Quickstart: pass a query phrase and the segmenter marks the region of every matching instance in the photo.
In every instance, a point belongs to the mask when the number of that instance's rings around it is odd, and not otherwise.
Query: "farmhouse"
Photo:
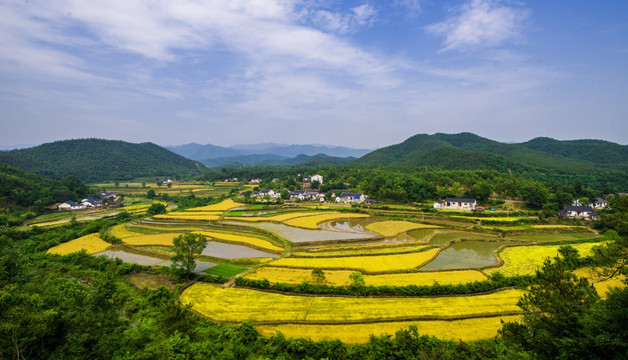
[[[598,212],[597,214],[591,206],[566,206],[558,212],[558,216],[563,216],[571,218],[584,218],[595,219],[600,216]]]
[[[365,195],[361,193],[341,192],[340,196],[336,197],[336,202],[356,202],[360,203],[365,201]]]
[[[323,176],[318,174],[311,176],[310,179],[311,182],[317,181],[320,183],[318,184],[323,184]]]
[[[117,194],[115,193],[102,192],[101,194],[101,198],[104,199],[115,199],[117,196]]]
[[[605,208],[608,204],[608,202],[602,198],[600,198],[598,197],[595,202],[592,203],[592,207],[595,209],[601,209]]]
[[[477,204],[476,199],[466,198],[447,198],[444,200],[440,200],[434,203],[433,206],[436,209],[463,210],[471,211],[476,208]]]
[[[69,200],[59,205],[58,208],[60,210],[74,210],[83,209],[84,207],[83,205],[76,202],[72,200]]]

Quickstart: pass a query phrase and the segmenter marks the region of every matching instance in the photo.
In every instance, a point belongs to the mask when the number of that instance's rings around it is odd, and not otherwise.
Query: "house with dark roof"
[[[468,198],[447,198],[443,200],[441,199],[433,204],[433,208],[438,209],[458,210],[471,211],[477,207],[477,203],[476,199]]]
[[[364,194],[360,193],[344,192],[344,191],[339,195],[341,196],[336,197],[336,202],[354,203],[355,202],[359,203],[364,202],[366,198]]]
[[[84,207],[83,205],[76,202],[72,200],[69,200],[59,205],[58,208],[60,210],[74,210],[83,209]]]
[[[605,208],[608,204],[608,202],[602,198],[600,198],[598,197],[595,202],[592,203],[592,207],[595,209],[601,209]]]
[[[572,218],[595,219],[599,218],[599,213],[594,211],[593,207],[589,206],[566,206],[558,212],[559,216]]]
[[[99,199],[97,199],[91,196],[87,196],[85,199],[81,200],[82,205],[85,207],[94,207],[101,206],[101,200]]]

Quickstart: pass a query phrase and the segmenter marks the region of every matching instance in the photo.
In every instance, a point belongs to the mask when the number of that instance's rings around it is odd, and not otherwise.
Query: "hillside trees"
[[[195,260],[195,256],[201,253],[207,244],[207,240],[205,236],[201,234],[187,233],[176,237],[173,239],[174,249],[173,248],[174,254],[171,258],[171,266],[176,272],[189,278],[193,271],[196,265]]]

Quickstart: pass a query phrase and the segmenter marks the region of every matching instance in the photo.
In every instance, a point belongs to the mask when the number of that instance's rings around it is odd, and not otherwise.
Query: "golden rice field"
[[[304,324],[261,325],[255,326],[262,336],[270,336],[279,331],[287,337],[309,338],[315,341],[326,339],[339,339],[347,344],[367,343],[371,334],[378,336],[382,334],[392,334],[401,329],[406,329],[411,325],[417,326],[420,335],[429,335],[444,339],[462,340],[466,342],[494,338],[503,325],[500,321],[509,322],[515,322],[521,318],[517,315],[513,316],[502,316],[483,318],[474,318],[461,320],[445,321],[438,320],[430,321],[394,322],[384,322],[364,324],[347,324],[325,325]]]
[[[542,267],[544,260],[549,257],[552,258],[558,254],[559,245],[535,245],[533,246],[528,246],[506,247],[499,253],[499,257],[504,261],[504,265],[500,267],[486,269],[485,272],[489,274],[499,272],[507,276],[534,274],[536,270]],[[582,243],[580,244],[572,244],[570,245],[579,251],[580,256],[588,256],[591,252],[591,248],[601,243]]]
[[[139,236],[123,239],[123,243],[134,246],[156,245],[167,246],[173,246],[173,238],[183,234],[180,233],[166,233],[162,234],[146,235]]]
[[[275,222],[283,222],[283,221],[297,218],[310,216],[320,214],[320,212],[313,212],[293,212],[271,216],[257,216],[253,217],[241,216],[230,217],[228,218],[241,221],[260,222],[266,221]]]
[[[625,285],[623,281],[626,278],[622,275],[618,276],[611,279],[600,279],[599,275],[591,268],[582,268],[580,269],[576,269],[573,273],[578,276],[587,278],[593,285],[600,296],[605,297],[607,294],[610,288],[619,287],[624,287]]]
[[[382,286],[381,285],[395,286],[416,285],[433,285],[435,281],[443,285],[465,283],[475,281],[480,281],[488,279],[485,275],[478,271],[472,270],[456,271],[422,272],[392,274],[370,275],[363,275],[366,285]],[[269,266],[257,268],[254,272],[246,274],[247,278],[259,280],[266,279],[273,283],[279,282],[283,283],[296,284],[304,282],[315,283],[311,275],[311,270],[307,269],[299,269],[281,268]],[[354,271],[346,270],[324,270],[325,284],[344,286],[350,284],[349,275]]]
[[[504,223],[512,222],[516,222],[522,220],[527,220],[531,218],[527,217],[477,217],[461,216],[457,216],[453,215],[448,217],[455,219],[464,219],[480,221],[493,222],[506,222]]]
[[[219,220],[221,213],[211,212],[172,212],[167,214],[161,214],[153,216],[154,218],[163,219],[188,220],[204,220],[208,221]]]
[[[403,253],[407,252],[418,251],[428,248],[430,245],[421,244],[417,245],[408,245],[404,244],[404,246],[397,246],[359,247],[343,249],[344,248],[334,248],[336,251],[311,251],[293,252],[292,255],[299,257],[315,257],[338,256],[357,256],[362,255],[385,254]]]
[[[281,266],[303,268],[342,269],[351,269],[362,270],[366,272],[385,272],[409,270],[416,268],[432,260],[438,254],[439,249],[435,248],[423,252],[389,255],[365,256],[358,256],[327,258],[282,258],[272,263],[275,266]]]
[[[100,238],[98,233],[94,233],[70,241],[50,248],[47,252],[53,254],[61,255],[65,255],[85,249],[88,254],[95,254],[103,251],[107,249],[111,244],[104,241]]]
[[[430,225],[415,223],[407,221],[382,221],[376,222],[366,225],[366,229],[378,233],[386,237],[391,237],[407,231],[418,229],[431,228],[440,228],[440,226]]]
[[[230,323],[239,323],[244,321],[261,322],[278,322],[311,321],[335,323],[341,323],[349,321],[359,321],[420,318],[424,317],[444,319],[467,316],[521,312],[516,303],[524,292],[522,290],[508,289],[489,294],[466,296],[432,297],[413,297],[399,298],[310,296],[288,295],[258,291],[240,288],[223,288],[205,283],[197,283],[184,290],[180,297],[183,305],[191,305],[194,311],[215,321]]]
[[[108,230],[110,235],[114,236],[120,239],[131,237],[140,236],[144,234],[136,232],[130,230],[126,227],[126,223],[124,224],[115,225]]]
[[[237,235],[224,233],[215,232],[199,231],[195,232],[215,239],[220,239],[225,240],[231,242],[235,242],[240,243],[246,245],[250,245],[272,251],[277,252],[283,252],[284,249],[271,243],[271,242],[261,239],[253,237]]]
[[[318,224],[325,221],[337,219],[352,218],[363,218],[371,216],[366,214],[346,213],[326,213],[328,214],[323,214],[304,217],[300,217],[284,221],[284,224],[292,226],[310,229],[318,229]]]
[[[234,202],[232,199],[226,199],[220,203],[206,206],[198,207],[185,210],[188,211],[225,211],[235,207],[241,206],[242,204]]]

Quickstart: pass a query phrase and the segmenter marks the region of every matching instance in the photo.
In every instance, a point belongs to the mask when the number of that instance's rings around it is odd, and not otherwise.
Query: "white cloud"
[[[428,31],[437,35],[441,35],[445,37],[442,51],[458,50],[463,51],[478,48],[498,46],[509,41],[519,41],[523,38],[524,24],[529,15],[529,10],[514,7],[504,6],[500,0],[473,0],[457,9],[454,15],[439,23],[433,24],[427,27]]]

